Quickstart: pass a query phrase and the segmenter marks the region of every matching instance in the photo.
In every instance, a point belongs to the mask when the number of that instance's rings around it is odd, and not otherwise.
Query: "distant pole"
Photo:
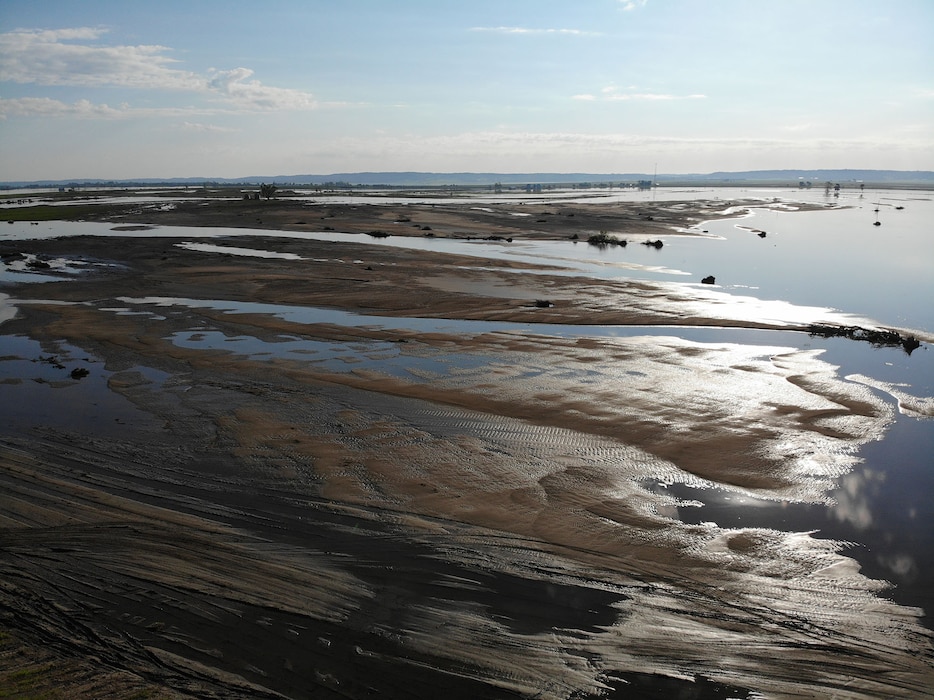
[[[657,186],[657,161],[654,166],[653,177],[652,187],[653,195],[653,201],[655,201],[655,198]]]

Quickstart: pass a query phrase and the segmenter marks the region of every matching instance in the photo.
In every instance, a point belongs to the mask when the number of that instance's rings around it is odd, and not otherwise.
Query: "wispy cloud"
[[[0,81],[46,86],[95,87],[111,87],[197,93],[211,100],[226,104],[228,108],[250,111],[314,109],[319,105],[312,94],[296,89],[268,86],[251,79],[252,69],[240,67],[229,70],[213,70],[207,75],[201,75],[178,67],[179,61],[168,56],[169,48],[157,45],[109,46],[97,43],[108,31],[102,28],[74,28],[58,30],[17,30],[0,35]],[[22,103],[16,108],[35,114],[40,107],[38,103]],[[103,105],[98,111],[103,115],[109,114]],[[48,104],[50,111],[55,111],[55,105]]]
[[[207,133],[238,133],[240,130],[234,128],[214,125],[194,122],[185,121],[177,125],[178,129],[186,132]]]
[[[699,168],[710,162],[745,162],[750,152],[763,153],[780,159],[792,154],[832,153],[866,153],[871,151],[914,152],[919,146],[930,150],[930,144],[916,139],[887,136],[881,140],[850,138],[825,138],[687,137],[675,135],[649,135],[634,133],[605,133],[481,131],[430,137],[413,135],[348,136],[325,143],[305,154],[309,157],[334,157],[340,162],[353,162],[365,167],[374,152],[382,157],[421,163],[426,168],[451,169],[468,165],[473,168],[495,170],[505,162],[517,167],[545,169],[550,167],[570,171],[583,159],[597,167],[610,168],[605,172],[612,172],[623,162],[634,163],[638,158],[649,165],[660,157],[676,159],[685,153],[695,154]]]
[[[0,119],[4,119],[10,116],[78,117],[97,118],[118,118],[126,115],[126,110],[111,107],[105,104],[93,104],[87,100],[80,100],[71,104],[48,98],[24,98],[6,99],[0,98]]]
[[[252,70],[240,67],[235,69],[223,71],[212,71],[207,82],[209,89],[220,96],[246,108],[260,110],[289,109],[306,109],[318,107],[317,102],[311,94],[295,89],[266,86],[255,80],[248,80],[253,74]]]
[[[680,100],[687,100],[706,99],[706,95],[700,94],[679,95],[659,93],[616,93],[605,97],[605,99],[613,101],[624,100],[665,101]]]
[[[780,130],[789,133],[805,133],[814,129],[814,124],[806,122],[801,123],[791,123],[780,127]]]
[[[501,26],[497,27],[472,27],[470,31],[481,32],[486,32],[511,35],[559,35],[582,36],[597,36],[601,34],[596,32],[567,28],[540,28],[518,27]]]
[[[611,86],[602,89],[599,95],[586,93],[574,95],[572,99],[584,101],[665,101],[706,99],[706,95],[697,93],[682,95],[667,93],[637,91],[633,88],[624,90]]]
[[[45,97],[25,97],[23,98],[0,98],[0,120],[10,117],[66,117],[82,119],[122,119],[146,117],[190,117],[194,115],[203,115],[218,114],[233,111],[226,110],[188,107],[177,108],[173,107],[144,108],[134,107],[125,102],[115,107],[104,103],[94,103],[84,98],[71,103]]]
[[[641,8],[646,6],[648,0],[619,0],[622,10],[626,11],[630,11]]]

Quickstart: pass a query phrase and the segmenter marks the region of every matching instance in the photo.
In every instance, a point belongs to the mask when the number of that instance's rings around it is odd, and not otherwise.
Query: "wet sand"
[[[862,385],[844,381],[812,351],[687,342],[675,337],[574,338],[524,332],[424,332],[391,323],[394,316],[571,324],[795,326],[791,322],[755,320],[738,302],[672,285],[614,282],[522,271],[523,264],[366,245],[259,236],[211,242],[295,254],[299,259],[267,259],[188,249],[142,231],[131,237],[88,237],[0,243],[0,252],[101,263],[77,279],[10,287],[19,314],[1,327],[8,344],[0,364],[6,428],[0,434],[0,682],[10,687],[89,697],[391,697],[516,698],[627,697],[645,687],[703,697],[925,697],[933,681],[931,635],[917,622],[920,612],[879,597],[884,584],[863,577],[840,543],[772,530],[685,524],[670,516],[676,501],[659,484],[718,485],[767,499],[818,502],[857,458],[858,445],[881,436],[893,410]],[[107,210],[108,225],[214,225],[319,230],[324,218],[334,230],[419,235],[455,236],[568,237],[568,219],[582,238],[595,229],[649,236],[709,219],[714,207],[539,206],[535,219],[459,206],[317,208],[291,203],[231,202],[162,212]],[[384,326],[324,324],[181,302],[186,298],[324,307],[388,317]],[[275,350],[297,341],[307,344],[306,357]],[[390,355],[410,370],[386,373]]]

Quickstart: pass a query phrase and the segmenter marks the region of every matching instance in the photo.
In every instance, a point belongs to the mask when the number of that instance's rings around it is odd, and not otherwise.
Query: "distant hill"
[[[795,182],[800,179],[815,183],[828,181],[841,184],[858,182],[871,183],[934,183],[934,172],[930,171],[864,170],[849,169],[822,170],[768,170],[725,172],[716,172],[704,175],[670,176],[673,178],[696,179],[700,181],[728,183],[732,181]]]
[[[472,187],[491,186],[497,183],[507,186],[534,184],[553,185],[628,184],[655,179],[660,186],[685,184],[715,186],[750,184],[764,184],[796,186],[799,181],[809,181],[815,185],[830,182],[848,185],[863,183],[867,185],[934,187],[934,171],[860,170],[803,170],[764,170],[694,174],[606,173],[497,173],[371,172],[262,176],[235,178],[147,178],[114,180],[92,179],[19,181],[0,182],[0,188],[65,187],[212,186],[248,186],[272,182],[281,186],[386,187]]]

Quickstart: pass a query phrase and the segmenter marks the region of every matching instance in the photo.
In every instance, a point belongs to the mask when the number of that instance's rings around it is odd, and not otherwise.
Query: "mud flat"
[[[0,242],[0,253],[69,262],[89,271],[68,277],[6,286],[11,318],[0,325],[0,385],[4,426],[0,435],[0,683],[19,692],[118,697],[264,697],[551,698],[628,697],[648,689],[693,697],[927,697],[933,681],[931,633],[917,621],[922,612],[880,596],[885,584],[862,575],[842,544],[800,532],[681,523],[665,483],[715,487],[778,502],[819,503],[858,459],[859,446],[883,435],[894,409],[864,384],[846,381],[812,349],[686,340],[664,330],[603,335],[546,332],[555,325],[738,326],[808,330],[790,320],[760,320],[708,292],[691,293],[671,285],[584,279],[521,263],[347,243],[258,235],[211,241],[219,248],[186,246],[146,233]],[[423,210],[434,232],[505,233],[514,216]],[[236,254],[222,247],[275,252],[275,258]],[[143,225],[126,215],[113,225]]]

